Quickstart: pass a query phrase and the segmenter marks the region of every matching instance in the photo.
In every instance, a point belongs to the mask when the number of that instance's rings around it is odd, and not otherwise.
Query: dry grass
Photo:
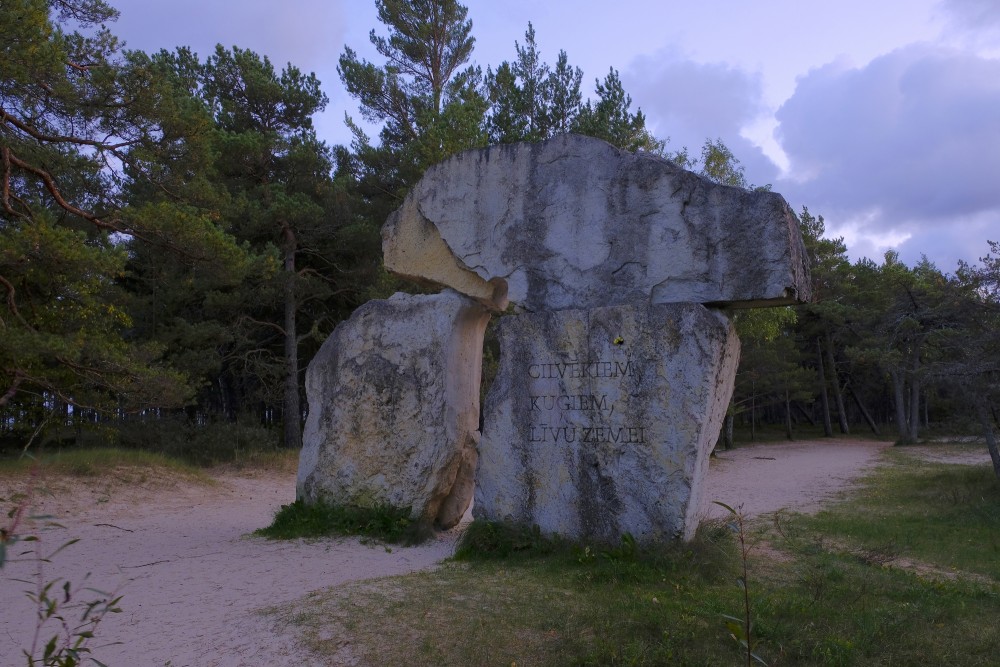
[[[526,667],[561,664],[575,645],[584,650],[595,633],[586,612],[590,608],[578,590],[551,587],[547,581],[524,577],[519,569],[489,569],[485,571],[467,564],[451,563],[436,571],[365,582],[358,582],[308,596],[303,604],[293,603],[270,612],[299,627],[311,651],[320,656],[348,652],[365,665],[515,665]]]
[[[740,569],[730,535],[721,524],[708,524],[694,543],[667,552],[634,554],[554,548],[464,563],[449,563],[435,571],[337,587],[270,611],[296,632],[317,656],[340,656],[331,664],[378,665],[554,665],[737,665],[742,655],[726,630],[722,615],[741,614],[741,591],[734,581]],[[928,463],[895,449],[886,454],[892,464],[875,471],[847,499],[815,517],[792,515],[759,518],[751,524],[750,586],[757,652],[772,665],[993,665],[1000,651],[1000,638],[987,620],[1000,613],[1000,576],[996,568],[996,517],[1000,515],[1000,496],[987,468]]]

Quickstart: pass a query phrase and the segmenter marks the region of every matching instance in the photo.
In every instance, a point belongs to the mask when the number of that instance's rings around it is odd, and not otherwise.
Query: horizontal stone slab
[[[667,303],[690,302],[745,307],[792,304],[810,299],[809,270],[799,228],[790,207],[779,194],[720,185],[651,154],[623,152],[600,140],[576,135],[563,135],[544,142],[504,145],[461,153],[429,169],[383,228],[383,251],[387,270],[421,281],[451,287],[498,311],[509,301],[528,311],[583,309],[633,302]]]

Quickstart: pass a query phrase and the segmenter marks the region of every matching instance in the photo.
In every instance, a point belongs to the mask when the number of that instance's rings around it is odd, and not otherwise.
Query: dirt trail
[[[418,548],[389,550],[380,545],[363,545],[356,539],[274,542],[246,535],[270,522],[279,507],[294,500],[294,473],[281,475],[225,476],[212,485],[185,483],[159,485],[146,497],[132,489],[108,496],[92,488],[47,502],[46,512],[58,515],[69,528],[44,531],[42,541],[49,551],[74,536],[81,540],[56,556],[46,575],[81,583],[89,572],[88,586],[121,594],[123,613],[107,615],[98,637],[125,643],[93,650],[102,662],[115,667],[158,667],[273,666],[313,664],[255,610],[296,599],[309,592],[352,580],[388,576],[431,567],[451,554],[457,534],[446,534]],[[29,644],[34,622],[30,602],[22,595],[25,585],[11,579],[31,577],[27,563],[5,567],[0,578],[0,665],[20,664],[19,649]],[[66,498],[80,501],[75,507],[67,507]]]
[[[783,509],[799,512],[813,512],[851,485],[865,470],[878,462],[880,452],[891,444],[866,441],[831,439],[816,441],[760,445],[719,452],[711,462],[709,475],[702,499],[706,514],[712,517],[725,517],[726,511],[711,501],[720,501],[734,508],[740,505],[747,517]]]
[[[70,528],[45,531],[42,544],[49,550],[76,536],[81,541],[56,556],[46,575],[81,582],[89,572],[88,585],[121,593],[123,613],[110,615],[99,631],[94,654],[112,667],[222,667],[257,666],[286,667],[318,664],[295,647],[295,636],[258,611],[346,581],[394,575],[432,567],[451,554],[458,534],[453,531],[417,548],[387,548],[350,539],[274,542],[246,535],[269,522],[278,507],[294,499],[294,471],[253,475],[225,474],[211,484],[180,480],[126,480],[122,483],[57,489],[43,510],[59,517]],[[711,466],[703,503],[718,500],[734,505],[741,503],[749,515],[787,508],[798,511],[813,511],[876,463],[883,444],[846,441],[825,441],[752,447],[721,453]],[[34,611],[23,594],[26,584],[12,580],[31,577],[26,563],[14,563],[0,571],[0,665],[22,664],[20,649],[30,643]],[[9,498],[9,489],[0,488],[0,494]],[[123,642],[102,647],[102,642]],[[709,506],[717,516],[721,508]]]

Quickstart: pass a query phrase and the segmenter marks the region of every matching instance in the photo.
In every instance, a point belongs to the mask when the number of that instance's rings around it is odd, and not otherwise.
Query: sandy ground
[[[107,616],[92,647],[96,657],[113,667],[293,666],[342,663],[338,660],[305,655],[296,648],[294,632],[279,626],[261,610],[346,581],[382,577],[433,567],[452,552],[458,533],[453,531],[419,547],[390,549],[352,539],[276,542],[246,536],[253,530],[269,523],[278,506],[294,500],[294,473],[224,474],[212,484],[174,479],[148,480],[135,470],[122,479],[64,487],[51,480],[53,495],[43,498],[42,511],[58,516],[67,528],[42,531],[41,547],[50,551],[73,536],[81,540],[55,556],[44,574],[122,594],[122,613]],[[725,512],[710,501],[742,506],[751,515],[779,510],[813,511],[849,486],[866,468],[877,463],[883,444],[840,440],[758,446],[720,453],[711,466],[702,506],[717,517]],[[0,571],[0,665],[25,664],[20,649],[31,644],[35,610],[24,595],[34,568],[29,562],[14,562]],[[962,462],[989,462],[984,447],[981,458],[965,455]],[[10,482],[0,493],[10,498]],[[350,659],[349,645],[340,657]]]
[[[712,502],[717,501],[742,510],[747,517],[783,509],[798,512],[812,512],[848,488],[866,469],[878,462],[879,452],[891,444],[849,440],[826,440],[820,441],[760,445],[718,452],[711,462],[707,484],[702,497],[702,509],[709,517],[723,517],[727,511]]]

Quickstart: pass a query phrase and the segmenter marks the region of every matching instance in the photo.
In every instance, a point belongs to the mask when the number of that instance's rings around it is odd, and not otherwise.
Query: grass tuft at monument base
[[[741,563],[729,523],[707,522],[692,541],[643,550],[627,540],[611,548],[551,540],[532,531],[495,524],[472,526],[455,560],[434,571],[339,586],[270,611],[298,629],[306,645],[320,655],[333,655],[348,641],[352,655],[366,664],[508,665],[745,665],[745,652],[733,638],[726,617],[742,617]],[[1000,487],[988,466],[961,466],[920,463],[899,449],[886,452],[892,464],[875,471],[848,499],[813,517],[786,513],[754,519],[749,525],[748,591],[751,603],[753,651],[770,665],[994,665],[1000,652],[1000,636],[992,622],[1000,612]]]
[[[426,540],[433,532],[428,526],[411,518],[410,508],[396,508],[385,504],[368,508],[319,502],[308,504],[299,499],[292,503],[281,507],[270,526],[256,530],[254,535],[275,539],[317,538],[331,536],[360,536],[394,544],[414,545]]]

